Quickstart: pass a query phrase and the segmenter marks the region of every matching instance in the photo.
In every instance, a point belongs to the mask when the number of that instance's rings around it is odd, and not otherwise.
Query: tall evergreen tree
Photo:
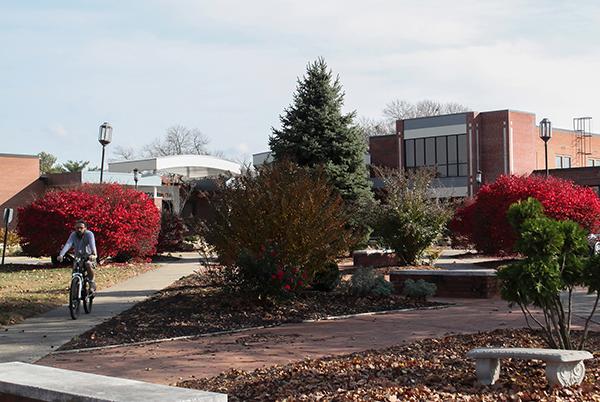
[[[338,75],[333,80],[333,75],[323,58],[318,58],[314,63],[308,63],[306,75],[299,80],[293,98],[293,102],[280,117],[282,129],[273,129],[273,134],[268,141],[275,160],[289,159],[301,165],[312,167],[322,165],[333,185],[337,188],[344,199],[351,202],[359,202],[372,197],[365,161],[366,147],[360,131],[354,123],[355,111],[344,115],[341,110],[344,102],[344,94]]]

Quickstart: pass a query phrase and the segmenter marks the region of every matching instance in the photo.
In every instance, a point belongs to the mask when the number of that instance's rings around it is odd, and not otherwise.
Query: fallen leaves
[[[576,401],[600,401],[600,362],[596,359],[586,362],[586,378],[579,387],[549,389],[545,376],[544,363],[537,361],[503,360],[500,380],[493,386],[483,386],[476,382],[473,361],[465,358],[466,352],[475,347],[488,346],[511,347],[545,347],[543,340],[537,333],[527,330],[498,330],[490,332],[468,335],[449,336],[438,339],[429,339],[402,346],[321,359],[308,359],[283,366],[276,366],[247,372],[233,369],[212,378],[181,381],[177,386],[227,393],[230,401],[305,401],[309,400],[346,401]],[[587,349],[595,352],[597,357],[600,352],[600,333],[592,333]]]
[[[134,306],[130,309],[103,323],[60,348],[64,350],[119,344],[174,337],[195,335],[262,326],[271,326],[291,322],[299,322],[306,319],[320,319],[331,316],[429,306],[437,304],[408,301],[398,294],[388,298],[366,297],[358,297],[339,292],[303,292],[294,297],[275,302],[269,301],[257,301],[242,293],[225,293],[220,283],[202,274],[194,274],[181,279],[152,297]]]

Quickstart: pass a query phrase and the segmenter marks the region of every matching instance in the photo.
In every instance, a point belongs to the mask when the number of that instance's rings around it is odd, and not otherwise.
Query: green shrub
[[[331,186],[322,170],[303,168],[286,161],[263,166],[255,172],[246,172],[220,188],[211,201],[214,212],[213,219],[203,226],[204,237],[216,252],[225,274],[233,286],[257,293],[279,293],[299,289],[311,283],[316,273],[324,269],[324,262],[333,260],[347,250],[352,237],[346,226],[347,218],[343,201]],[[264,261],[266,252],[273,261]]]
[[[340,271],[337,263],[333,261],[325,264],[324,269],[315,273],[315,276],[312,282],[311,287],[316,290],[330,292],[328,291],[332,291],[339,285],[341,277]]]
[[[450,209],[446,203],[432,196],[431,191],[431,184],[435,177],[434,172],[426,169],[422,169],[407,172],[388,169],[377,169],[376,173],[381,179],[383,183],[379,205],[373,208],[372,223],[375,235],[380,237],[384,246],[393,249],[396,253],[401,264],[408,265],[413,265],[417,264],[424,251],[434,243],[441,235],[451,215]]]
[[[425,301],[428,297],[432,297],[437,292],[437,287],[434,283],[427,282],[422,279],[415,281],[411,279],[407,279],[404,283],[402,294],[408,298],[418,300]]]
[[[370,296],[389,297],[393,292],[393,286],[390,282],[386,281],[384,277],[375,273],[372,268],[358,268],[352,276],[349,286],[348,291],[352,295],[364,297],[365,296]]]
[[[504,299],[520,307],[528,323],[536,323],[542,330],[550,347],[564,349],[582,348],[586,339],[589,323],[600,298],[600,259],[596,256],[590,257],[586,237],[587,233],[575,222],[567,220],[559,221],[546,216],[541,203],[532,197],[511,205],[506,216],[517,234],[515,250],[526,257],[499,270],[498,275],[501,282],[501,294]],[[585,286],[590,294],[596,293],[595,303],[585,324],[583,337],[576,346],[571,337],[571,319],[574,313],[573,292],[576,286]],[[540,320],[530,312],[530,305],[542,309],[544,319]]]

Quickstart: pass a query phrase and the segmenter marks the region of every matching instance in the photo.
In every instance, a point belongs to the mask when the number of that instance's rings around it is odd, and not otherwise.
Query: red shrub
[[[17,230],[21,238],[24,251],[30,256],[48,256],[57,255],[72,229],[76,220],[83,219],[95,235],[99,254],[102,258],[109,257],[117,257],[123,259],[143,257],[154,254],[160,225],[160,213],[152,201],[146,194],[114,184],[91,185],[87,184],[73,189],[52,191],[25,207],[19,208],[19,219]]]
[[[162,213],[160,230],[158,238],[157,251],[161,252],[185,251],[184,242],[185,226],[182,218],[172,213]]]
[[[592,189],[578,186],[569,181],[552,177],[533,176],[501,176],[494,183],[483,186],[473,200],[467,200],[463,206],[457,210],[450,226],[455,237],[465,239],[480,251],[491,254],[512,254],[515,234],[506,217],[507,208],[514,202],[531,197],[535,198],[541,202],[547,215],[558,220],[564,220],[569,219],[577,222],[585,229],[596,232],[600,227],[600,200]]]

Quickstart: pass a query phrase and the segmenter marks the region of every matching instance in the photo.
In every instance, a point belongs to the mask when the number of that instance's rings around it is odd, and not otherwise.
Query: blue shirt
[[[72,248],[74,249],[75,255],[97,255],[95,239],[93,232],[86,230],[81,238],[75,231],[71,233],[66,243],[63,247],[59,255],[62,257]]]

